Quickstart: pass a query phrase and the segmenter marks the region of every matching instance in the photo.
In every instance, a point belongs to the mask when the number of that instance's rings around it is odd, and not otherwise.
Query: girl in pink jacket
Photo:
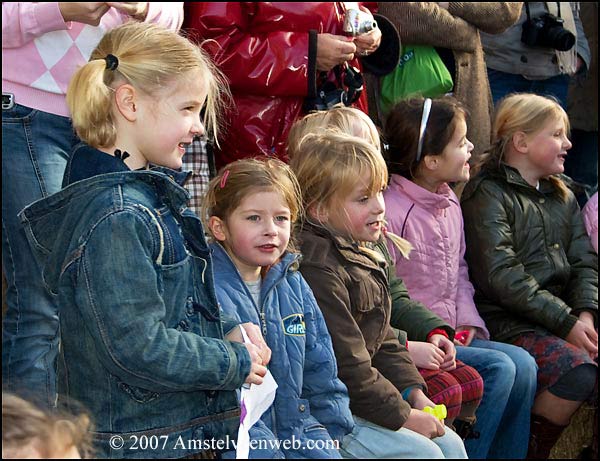
[[[409,241],[414,246],[409,259],[402,258],[393,247],[389,248],[396,267],[397,275],[404,281],[412,299],[420,301],[457,331],[456,346],[458,359],[475,368],[484,379],[484,395],[478,410],[475,430],[480,432],[480,438],[464,441],[470,458],[524,458],[527,452],[531,409],[536,389],[536,365],[532,357],[523,349],[507,344],[490,341],[487,329],[477,310],[473,299],[474,289],[470,282],[464,256],[465,248],[462,217],[459,200],[448,184],[468,180],[470,168],[468,162],[474,146],[467,138],[467,112],[455,98],[446,97],[436,100],[417,98],[399,102],[389,111],[384,128],[384,137],[387,144],[386,158],[391,176],[390,184],[384,195],[389,230]]]

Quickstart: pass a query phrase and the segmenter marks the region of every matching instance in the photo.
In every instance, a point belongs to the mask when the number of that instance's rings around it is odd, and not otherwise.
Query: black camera
[[[529,18],[523,23],[522,30],[521,41],[529,46],[548,47],[561,51],[568,51],[574,46],[576,39],[574,35],[568,30],[564,28],[564,20],[549,13],[546,13],[537,18]]]
[[[304,111],[307,112],[322,110],[327,110],[339,104],[349,106],[358,100],[363,89],[363,78],[358,69],[348,65],[343,65],[343,78],[342,75],[342,66],[337,66],[334,69],[336,76],[337,83],[326,79],[328,73],[322,73],[321,79],[324,83],[318,88],[316,97],[306,99],[304,105]]]

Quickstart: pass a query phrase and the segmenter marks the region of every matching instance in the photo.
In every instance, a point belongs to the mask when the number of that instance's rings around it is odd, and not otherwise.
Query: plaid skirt
[[[583,364],[596,364],[585,351],[570,343],[548,332],[538,332],[536,331],[523,334],[513,342],[514,345],[519,346],[525,349],[533,356],[538,366],[537,383],[538,381],[537,393],[539,394],[555,384],[563,376],[572,369]]]
[[[484,386],[483,381],[477,370],[457,360],[455,369],[450,371],[418,369],[426,383],[428,388],[427,396],[436,404],[444,404],[447,409],[447,419],[469,419],[474,416],[477,409],[482,398]]]

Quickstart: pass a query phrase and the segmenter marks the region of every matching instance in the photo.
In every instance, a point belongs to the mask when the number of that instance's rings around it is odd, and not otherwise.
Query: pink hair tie
[[[228,177],[230,173],[230,170],[226,170],[223,174],[223,175],[220,182],[220,188],[222,189],[225,187]]]

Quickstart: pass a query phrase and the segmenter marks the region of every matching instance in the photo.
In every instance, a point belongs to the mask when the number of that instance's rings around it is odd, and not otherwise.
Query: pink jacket
[[[586,204],[583,210],[583,216],[587,232],[590,236],[591,242],[597,254],[598,252],[598,192],[596,192],[589,200]]]
[[[60,12],[58,2],[2,2],[2,91],[15,94],[15,103],[57,115],[65,116],[69,115],[65,99],[66,90],[71,77],[78,67],[87,62],[93,50],[105,32],[128,21],[130,17],[112,8],[103,16],[98,27],[76,22],[65,22]],[[146,21],[159,24],[177,31],[183,20],[183,2],[150,2]]]
[[[478,313],[473,299],[474,289],[468,277],[468,269],[464,259],[465,247],[462,215],[458,198],[446,183],[435,193],[431,193],[407,179],[398,175],[392,175],[390,185],[384,194],[388,226],[388,230],[408,240],[414,246],[408,261],[389,244],[389,249],[396,267],[396,273],[405,283],[411,298],[420,301],[454,328],[458,326],[473,326],[478,328],[477,337],[489,339],[489,334],[484,322]]]

